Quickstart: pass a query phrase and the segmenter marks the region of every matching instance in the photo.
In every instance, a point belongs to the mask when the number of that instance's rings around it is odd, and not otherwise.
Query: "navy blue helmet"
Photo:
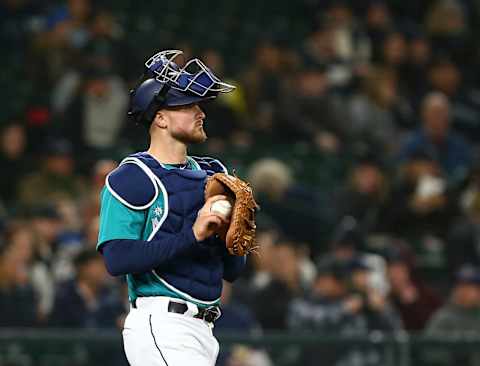
[[[146,69],[144,81],[131,91],[130,109],[128,113],[137,123],[150,124],[159,109],[196,103],[206,100],[216,98],[219,93],[228,93],[235,89],[234,86],[221,81],[204,63],[197,59],[188,60],[181,68],[173,61],[184,52],[177,50],[165,50],[156,54],[146,61],[145,65]]]

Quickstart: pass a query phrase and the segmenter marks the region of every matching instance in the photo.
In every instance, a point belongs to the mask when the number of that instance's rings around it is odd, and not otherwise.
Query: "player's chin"
[[[208,137],[203,127],[198,130],[198,133],[195,133],[193,137],[196,140],[195,143],[202,143],[206,141]]]
[[[208,138],[206,134],[204,133],[202,137],[199,137],[199,138],[196,143],[201,143],[205,142]]]
[[[203,134],[198,134],[191,136],[187,142],[189,144],[197,144],[205,142],[207,140],[207,136],[204,132]]]
[[[200,130],[194,131],[193,133],[183,134],[179,134],[174,136],[177,140],[182,142],[186,144],[196,144],[205,142],[207,140],[207,136],[203,128]]]

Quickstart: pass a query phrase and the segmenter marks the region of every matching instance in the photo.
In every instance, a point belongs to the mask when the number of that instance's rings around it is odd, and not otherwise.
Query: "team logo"
[[[162,208],[158,206],[155,209],[154,207],[154,212],[155,216],[160,217],[162,216],[163,212],[163,208]]]
[[[156,217],[151,220],[152,224],[153,231],[154,230],[156,230],[160,223],[160,220]]]
[[[160,219],[163,214],[163,208],[158,206],[156,207],[155,207],[153,211],[154,215],[155,216],[151,219],[153,230],[156,230],[160,223]]]

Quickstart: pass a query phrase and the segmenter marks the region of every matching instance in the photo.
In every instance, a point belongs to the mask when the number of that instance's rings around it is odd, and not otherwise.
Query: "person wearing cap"
[[[372,281],[372,276],[376,269],[368,263],[368,257],[357,256],[347,262],[347,267],[350,273],[349,279],[352,292],[356,295],[361,297],[363,308],[363,314],[367,322],[368,328],[377,330],[390,331],[398,330],[402,328],[400,317],[396,311],[389,302],[382,286],[377,286],[376,282]]]
[[[145,63],[145,73],[131,93],[129,116],[137,125],[145,126],[150,136],[149,150],[128,155],[107,177],[105,186],[101,193],[101,209],[97,249],[102,253],[108,272],[114,276],[127,276],[131,309],[126,318],[123,333],[125,351],[130,365],[183,365],[214,366],[220,347],[212,332],[214,322],[221,314],[219,306],[223,280],[233,282],[245,267],[245,257],[229,255],[224,243],[215,234],[217,228],[227,223],[227,218],[211,211],[212,204],[226,196],[217,195],[205,200],[204,190],[207,177],[217,172],[228,173],[226,167],[216,158],[190,156],[186,149],[191,145],[205,142],[207,138],[204,128],[205,116],[200,103],[217,97],[219,93],[230,93],[235,87],[219,80],[204,63],[197,59],[187,60],[184,64],[179,50],[166,50],[156,54]]]
[[[427,326],[426,332],[430,334],[437,333],[451,332],[460,333],[475,333],[480,334],[480,269],[472,266],[464,266],[457,273],[454,286],[452,290],[449,302],[439,309],[433,316]]]
[[[102,257],[93,249],[87,248],[78,253],[73,259],[76,275],[74,279],[60,284],[57,288],[53,309],[49,321],[49,325],[57,327],[78,328],[86,328],[113,327],[115,323],[115,316],[120,314],[110,313],[108,315],[104,308],[108,298],[108,292],[105,291],[108,278],[103,262]]]
[[[395,315],[388,306],[377,299],[371,299],[357,288],[360,284],[365,285],[365,281],[360,279],[365,273],[368,267],[358,258],[343,260],[328,257],[319,261],[317,269],[317,276],[313,284],[311,292],[305,297],[295,299],[291,304],[289,318],[289,328],[299,331],[310,331],[321,332],[327,335],[344,335],[348,334],[367,335],[374,330],[389,332],[398,330],[400,326]],[[369,364],[368,359],[373,357],[382,365],[382,357],[372,349],[364,348],[360,350],[355,347],[345,347],[343,344],[341,350],[329,345],[326,349],[315,344],[315,348],[306,352],[303,361],[305,365],[318,365],[319,363],[327,365],[339,365],[355,363],[360,365]],[[353,278],[354,274],[357,278],[354,282]]]
[[[455,283],[451,292],[450,300],[434,314],[428,323],[424,334],[442,336],[448,335],[465,336],[480,336],[480,268],[466,265],[456,273]],[[437,365],[467,365],[469,366],[478,365],[480,361],[480,354],[461,351],[455,352],[452,349],[445,353],[440,350],[433,350],[428,353],[428,357],[435,360]]]
[[[69,140],[61,138],[49,138],[46,143],[42,155],[41,169],[26,177],[21,183],[19,189],[19,199],[21,203],[27,207],[49,204],[62,199],[71,199],[75,200],[84,193],[85,188],[83,182],[79,177],[75,175],[75,161],[73,155],[73,147]]]
[[[337,220],[345,220],[345,217],[353,217],[356,221],[356,230],[367,231],[382,231],[385,224],[384,220],[386,207],[388,203],[388,186],[384,167],[377,153],[369,152],[364,154],[360,154],[351,168],[349,174],[348,183],[345,187],[341,187],[335,195],[336,202]]]

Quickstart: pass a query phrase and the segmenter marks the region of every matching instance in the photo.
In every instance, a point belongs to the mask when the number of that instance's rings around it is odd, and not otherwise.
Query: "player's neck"
[[[186,145],[178,142],[179,141],[173,141],[169,143],[164,141],[161,143],[156,143],[152,141],[149,148],[147,152],[157,160],[162,163],[167,164],[182,164],[186,162],[187,150]]]

